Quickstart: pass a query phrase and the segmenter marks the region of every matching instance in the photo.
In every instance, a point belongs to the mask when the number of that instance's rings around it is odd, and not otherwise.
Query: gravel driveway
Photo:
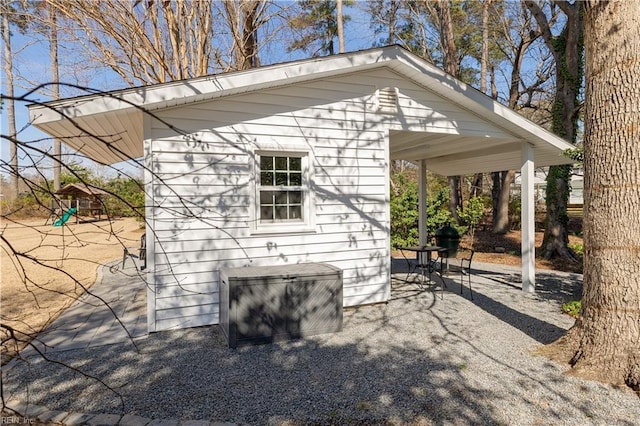
[[[560,304],[579,295],[582,276],[538,270],[538,291],[534,296],[520,292],[518,270],[497,265],[475,263],[474,300],[469,299],[468,288],[461,297],[458,283],[451,280],[442,300],[440,292],[420,291],[416,285],[404,282],[403,263],[394,261],[395,276],[391,302],[387,304],[345,309],[344,332],[292,342],[228,349],[216,326],[157,333],[137,342],[137,351],[130,342],[49,354],[52,358],[100,379],[118,393],[66,367],[35,358],[4,369],[5,398],[12,395],[55,410],[101,413],[126,413],[156,419],[229,421],[244,424],[559,424],[638,425],[640,421],[640,398],[631,392],[566,376],[564,367],[531,353],[536,347],[554,340],[573,324],[573,319],[560,313]]]

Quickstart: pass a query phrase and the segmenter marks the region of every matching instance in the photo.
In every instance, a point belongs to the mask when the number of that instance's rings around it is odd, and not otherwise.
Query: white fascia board
[[[391,46],[325,57],[309,59],[258,68],[167,83],[103,93],[30,106],[30,118],[35,125],[46,130],[47,123],[96,114],[136,108],[152,111],[188,103],[214,99],[219,97],[293,84],[303,81],[351,73],[361,70],[387,66],[435,93],[501,128],[517,137],[539,146],[551,146],[561,151],[574,147],[570,143],[526,119],[510,109],[451,76],[433,65],[398,46]]]
[[[385,49],[397,50],[399,48],[384,48],[281,64],[241,71],[203,77],[180,81],[107,92],[63,100],[31,105],[29,106],[30,118],[36,126],[55,121],[127,109],[140,108],[151,111],[167,108],[187,103],[213,99],[224,96],[297,83],[301,81],[352,72],[356,69],[373,68],[381,65],[387,61],[384,54]]]

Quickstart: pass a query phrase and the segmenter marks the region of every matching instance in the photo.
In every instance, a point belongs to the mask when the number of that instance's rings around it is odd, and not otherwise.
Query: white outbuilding
[[[223,268],[323,262],[342,269],[344,307],[388,301],[390,294],[390,244],[389,169],[392,159],[410,160],[420,166],[422,202],[426,196],[426,169],[445,176],[516,169],[522,172],[523,290],[532,292],[535,284],[534,265],[533,171],[537,167],[570,162],[561,153],[572,145],[399,46],[379,48],[149,86],[113,91],[30,106],[30,117],[37,127],[100,163],[110,164],[133,158],[143,158],[145,166],[148,303],[149,332],[219,323],[219,270]],[[420,221],[421,239],[427,241],[424,220]]]

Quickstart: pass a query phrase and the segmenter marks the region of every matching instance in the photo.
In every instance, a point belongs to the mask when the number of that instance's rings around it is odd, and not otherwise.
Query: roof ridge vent
[[[381,88],[376,91],[376,95],[378,106],[378,111],[385,113],[398,113],[398,99],[397,88],[393,87],[384,87],[386,88]]]

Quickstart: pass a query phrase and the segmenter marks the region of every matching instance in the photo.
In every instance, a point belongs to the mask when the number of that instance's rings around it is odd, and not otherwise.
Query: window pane
[[[260,220],[263,221],[274,220],[273,213],[274,210],[272,206],[261,206],[260,211]]]
[[[292,186],[301,186],[302,184],[302,178],[301,173],[292,172],[290,175],[289,179],[290,179],[289,185]]]
[[[284,192],[280,192],[276,193],[275,200],[275,204],[282,205],[286,205],[287,203],[288,197],[288,193],[283,191]]]
[[[289,160],[289,170],[294,171],[301,171],[301,166],[302,162],[300,157],[290,157]]]
[[[269,156],[260,156],[260,169],[263,170],[273,170],[273,157]]]
[[[261,205],[266,204],[273,204],[273,200],[274,192],[272,191],[261,191],[260,194],[260,203]]]
[[[283,220],[288,219],[287,214],[287,207],[285,206],[276,206],[275,209],[275,219],[278,220]]]
[[[260,181],[261,185],[270,186],[274,184],[273,181],[273,172],[261,172],[261,174]]]
[[[301,204],[302,202],[302,192],[300,191],[290,191],[289,194],[289,203],[292,204]]]
[[[275,185],[280,186],[287,186],[288,184],[287,174],[286,172],[282,173],[283,172],[277,172],[276,175]]]
[[[300,219],[302,218],[301,211],[301,206],[291,206],[289,209],[289,218],[292,219]]]
[[[278,170],[286,171],[288,169],[287,164],[288,157],[275,157],[275,169]]]

